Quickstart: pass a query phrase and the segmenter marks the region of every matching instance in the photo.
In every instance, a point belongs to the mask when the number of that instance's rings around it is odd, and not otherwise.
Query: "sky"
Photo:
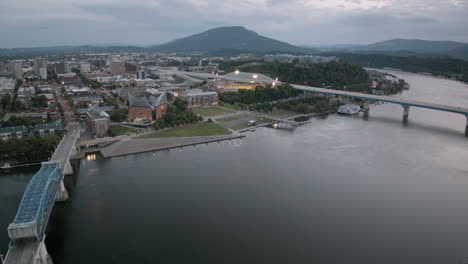
[[[0,5],[0,48],[55,46],[59,45],[112,44],[151,45],[163,43],[220,26],[243,26],[262,35],[298,45],[365,44],[396,38],[405,38],[435,40],[448,40],[468,42],[468,0],[229,0],[13,0],[1,0]]]

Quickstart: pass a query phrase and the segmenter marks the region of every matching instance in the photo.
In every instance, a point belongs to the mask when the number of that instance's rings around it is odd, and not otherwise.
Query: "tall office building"
[[[146,75],[144,70],[140,70],[138,71],[137,71],[136,75],[137,79],[146,79]]]
[[[115,60],[110,62],[110,71],[111,75],[125,75],[126,71],[126,65],[125,61],[121,61]]]
[[[59,63],[55,63],[55,72],[58,74],[62,74],[66,73],[66,69],[65,64],[64,62],[57,62]]]
[[[39,68],[39,74],[40,78],[45,79],[47,79],[47,68]]]
[[[15,77],[18,79],[21,79],[22,77],[23,72],[22,67],[19,63],[12,62],[8,64],[8,71],[15,73]]]
[[[37,58],[34,60],[34,64],[33,68],[36,73],[39,74],[39,69],[42,68],[47,68],[47,59],[43,58]]]
[[[91,67],[90,63],[81,63],[80,66],[80,70],[82,73],[86,73],[91,71]]]

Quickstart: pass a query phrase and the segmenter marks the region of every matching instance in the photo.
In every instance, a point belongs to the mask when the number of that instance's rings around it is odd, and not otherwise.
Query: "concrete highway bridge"
[[[48,162],[43,162],[39,171],[33,176],[26,189],[21,202],[16,216],[12,223],[8,226],[8,233],[11,240],[4,262],[6,264],[34,264],[53,263],[47,251],[44,243],[45,237],[45,231],[55,202],[64,201],[69,198],[68,194],[63,182],[64,176],[74,173],[70,164],[70,156],[75,155],[78,150],[75,145],[76,141],[79,137],[79,129],[71,126],[60,142],[51,158]]]
[[[367,117],[369,114],[369,106],[371,101],[375,101],[382,102],[398,104],[403,107],[403,119],[406,123],[409,115],[409,107],[416,107],[429,109],[448,112],[464,115],[466,118],[465,131],[465,135],[468,136],[468,108],[431,103],[423,102],[419,101],[396,98],[391,96],[382,96],[352,92],[320,88],[300,85],[291,84],[291,86],[295,88],[303,91],[306,93],[317,93],[327,95],[334,95],[338,96],[356,98],[364,100],[364,105],[363,109],[364,117]]]
[[[303,91],[306,93],[316,93],[328,95],[333,95],[345,97],[358,98],[364,100],[364,104],[363,111],[364,117],[368,117],[370,102],[373,101],[400,104],[403,108],[403,119],[406,123],[409,115],[410,106],[454,113],[464,115],[466,118],[465,131],[465,135],[468,136],[468,108],[465,108],[438,104],[405,99],[401,99],[390,96],[381,96],[361,93],[344,91],[299,85],[291,84],[290,85],[295,88]],[[251,76],[258,74],[250,73],[248,74],[239,74],[235,80],[240,82],[244,82],[248,83],[252,81]],[[198,78],[207,79],[213,78],[213,74],[201,73],[182,72],[183,74],[194,76]],[[226,75],[221,75],[215,77],[217,78],[231,80],[233,75],[231,73]]]

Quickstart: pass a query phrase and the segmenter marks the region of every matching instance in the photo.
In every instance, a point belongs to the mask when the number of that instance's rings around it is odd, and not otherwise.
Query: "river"
[[[464,138],[465,116],[411,107],[408,124],[402,124],[402,107],[397,104],[372,105],[368,121],[362,118],[362,114],[353,116],[332,115],[312,119],[311,123],[291,131],[264,127],[248,133],[246,139],[110,159],[82,160],[75,174],[65,180],[72,200],[55,206],[48,228],[46,245],[56,264],[93,263],[368,263],[426,263],[468,263],[468,138]],[[397,97],[468,107],[468,85],[453,81],[409,73],[388,71],[407,81],[412,89]],[[0,173],[0,253],[6,253],[9,241],[5,230],[14,217],[25,186],[38,167]]]

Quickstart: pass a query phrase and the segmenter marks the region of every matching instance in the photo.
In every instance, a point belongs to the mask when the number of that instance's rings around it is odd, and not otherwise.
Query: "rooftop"
[[[12,126],[10,127],[4,127],[0,128],[0,133],[8,133],[23,132],[27,132],[27,128],[24,126]]]
[[[109,115],[105,112],[100,109],[98,105],[95,105],[91,107],[86,113],[90,118],[94,120],[99,119],[108,119],[109,117]]]

